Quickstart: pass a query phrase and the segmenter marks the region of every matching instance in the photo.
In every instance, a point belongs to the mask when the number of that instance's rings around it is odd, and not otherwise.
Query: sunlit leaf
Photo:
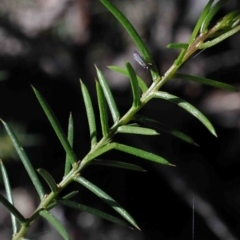
[[[159,134],[156,130],[148,128],[128,125],[124,126],[120,126],[117,131],[119,133],[135,134],[148,135],[159,135]]]
[[[134,155],[141,158],[155,162],[162,164],[173,166],[174,166],[165,159],[157,155],[140,149],[125,145],[117,143],[113,142],[115,143],[110,143],[97,151],[90,155],[89,154],[88,161],[89,161],[103,154],[104,153],[109,151],[113,149],[117,150],[130,154]]]
[[[170,163],[165,159],[164,158],[157,155],[144,150],[143,150],[133,147],[122,144],[116,143],[111,143],[114,145],[114,149],[117,150],[133,155],[147,160],[155,162],[161,164],[167,165],[174,166],[174,165]]]

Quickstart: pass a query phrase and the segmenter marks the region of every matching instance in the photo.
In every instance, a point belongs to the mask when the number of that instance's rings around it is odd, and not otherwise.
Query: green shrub
[[[96,90],[99,112],[99,116],[95,116],[94,110],[90,94],[84,82],[80,80],[80,87],[85,105],[91,142],[89,152],[79,161],[73,149],[74,122],[70,113],[67,137],[61,127],[48,104],[38,90],[33,87],[34,92],[66,153],[65,167],[62,181],[57,183],[49,172],[42,168],[35,170],[17,137],[7,123],[1,120],[39,196],[39,205],[29,218],[25,218],[14,206],[10,184],[5,167],[1,161],[1,169],[7,197],[0,195],[0,201],[8,210],[11,214],[13,229],[13,240],[23,239],[28,230],[35,221],[41,217],[46,218],[65,240],[70,238],[62,223],[48,211],[59,205],[91,213],[118,224],[125,225],[130,225],[134,228],[140,229],[131,215],[109,195],[84,177],[84,168],[93,163],[138,171],[145,171],[141,166],[124,162],[103,160],[96,159],[101,155],[113,149],[164,165],[173,166],[169,161],[160,156],[142,149],[116,142],[114,136],[119,133],[126,134],[133,134],[154,136],[164,131],[191,144],[195,144],[194,140],[189,136],[169,126],[164,125],[146,116],[139,115],[139,110],[153,99],[161,99],[177,105],[198,119],[212,134],[216,136],[214,128],[208,119],[197,109],[189,103],[182,99],[169,93],[161,91],[162,86],[168,81],[176,77],[188,81],[192,81],[235,92],[236,88],[227,84],[201,77],[178,73],[179,68],[197,51],[211,47],[231,36],[240,30],[240,10],[229,13],[212,26],[212,20],[226,1],[219,0],[214,6],[212,0],[205,7],[187,43],[169,43],[168,48],[180,49],[180,53],[172,65],[164,74],[160,74],[145,44],[132,25],[120,11],[108,0],[99,0],[103,5],[114,15],[130,36],[141,54],[134,52],[134,58],[150,73],[152,82],[149,86],[138,76],[130,63],[126,61],[125,68],[110,66],[110,70],[127,76],[131,84],[132,94],[132,105],[126,113],[120,113],[106,79],[101,70],[96,67]],[[63,196],[61,194],[72,182],[76,182],[88,189],[108,204],[121,215],[121,219],[98,210],[71,200],[78,192],[77,189]],[[50,192],[48,195],[39,180],[38,173],[49,186]],[[101,133],[97,132],[96,121],[101,121]],[[153,126],[159,123],[160,131],[156,131]]]

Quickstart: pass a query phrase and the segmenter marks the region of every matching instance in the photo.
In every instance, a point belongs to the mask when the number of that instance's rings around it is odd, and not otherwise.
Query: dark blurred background
[[[170,125],[190,135],[198,143],[199,147],[188,144],[165,134],[155,137],[147,137],[124,135],[116,136],[119,142],[141,147],[166,158],[178,167],[168,167],[147,162],[122,153],[113,151],[103,156],[107,159],[120,160],[138,164],[146,169],[145,174],[94,165],[84,170],[83,176],[99,186],[125,207],[136,220],[142,230],[141,232],[112,224],[89,214],[59,207],[51,211],[67,226],[71,239],[98,240],[134,240],[157,239],[166,240],[193,239],[192,234],[196,240],[207,239],[235,240],[240,238],[240,179],[239,175],[240,163],[240,97],[239,93],[220,90],[177,79],[167,83],[163,89],[190,102],[204,113],[215,126],[218,138],[213,137],[196,119],[172,104],[162,101],[151,101],[140,113]],[[43,94],[54,111],[62,126],[66,131],[69,113],[72,112],[75,124],[75,139],[74,148],[79,160],[89,151],[89,136],[86,116],[79,85],[79,77],[83,80],[93,97],[93,101],[97,112],[97,105],[95,93],[95,64],[103,71],[108,80],[121,113],[125,114],[131,103],[131,92],[128,79],[107,69],[108,65],[124,66],[125,61],[130,61],[134,66],[138,74],[150,85],[149,73],[133,60],[132,54],[136,47],[127,34],[116,20],[98,1],[88,0],[47,0],[26,1],[0,0],[0,117],[11,125],[25,148],[35,168],[45,168],[60,182],[63,174],[65,154],[61,146],[32,91],[31,84]],[[179,52],[165,48],[169,42],[186,42],[200,13],[207,1],[181,0],[115,0],[114,2],[128,18],[145,42],[159,69],[162,74],[169,68]],[[240,33],[226,41],[191,58],[182,68],[181,72],[210,78],[228,83],[238,87],[240,74]],[[9,139],[1,125],[0,130],[0,153],[9,175],[13,189],[15,203],[24,216],[28,217],[38,204],[37,195]],[[117,215],[113,210],[87,190],[77,185],[71,185],[68,190],[79,188],[79,194],[75,197],[76,201]],[[62,239],[45,221],[40,220],[32,226],[28,234],[28,239]],[[8,212],[0,204],[0,240],[11,239],[11,224]],[[218,14],[219,18],[230,11],[239,9],[239,0],[230,0]],[[0,192],[4,194],[3,183]]]

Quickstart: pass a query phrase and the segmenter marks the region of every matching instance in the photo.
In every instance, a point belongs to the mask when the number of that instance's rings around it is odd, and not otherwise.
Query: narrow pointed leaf
[[[63,200],[59,200],[58,202],[63,205],[67,207],[71,207],[71,208],[79,210],[85,212],[87,212],[96,216],[98,216],[102,218],[112,222],[120,225],[127,226],[126,222],[125,222],[114,216],[98,210],[94,208],[81,204],[79,204],[73,201]]]
[[[88,122],[90,135],[91,142],[91,146],[95,145],[97,141],[97,138],[96,125],[94,111],[92,103],[91,98],[88,91],[86,86],[85,85],[82,81],[80,81],[81,85],[81,88],[84,101],[86,111],[87,115]]]
[[[167,48],[174,49],[187,49],[189,45],[188,43],[171,43],[167,45]]]
[[[40,215],[48,221],[58,232],[63,238],[65,240],[70,240],[70,239],[67,232],[61,222],[52,214],[48,211],[46,210],[44,210],[40,212]]]
[[[143,116],[137,115],[139,116],[135,116],[135,120],[152,127],[153,128],[159,129],[160,131],[165,132],[179,138],[180,139],[187,142],[191,144],[197,145],[198,146],[194,140],[189,136],[184,133],[173,128],[158,121],[151,119],[147,118]]]
[[[48,211],[52,209],[58,205],[58,202],[55,200],[54,200],[50,203],[49,203],[45,209],[45,210],[49,210]]]
[[[182,64],[182,61],[184,57],[186,52],[187,52],[187,49],[182,49],[177,58],[174,62],[174,65],[179,66]]]
[[[73,191],[67,194],[60,199],[64,200],[68,200],[74,197],[79,191]],[[53,208],[58,205],[58,203],[59,199],[58,199],[54,201],[47,206],[47,210],[51,210]]]
[[[214,0],[210,0],[206,6],[201,14],[197,23],[195,26],[195,27],[189,40],[189,45],[193,43],[193,42],[196,38],[199,31],[206,17],[209,12],[211,7]],[[181,65],[183,57],[184,57],[187,50],[187,47],[186,49],[182,49],[182,50],[179,55],[176,61],[175,62],[176,65],[179,66]]]
[[[199,83],[209,85],[218,88],[231,91],[237,91],[239,90],[235,87],[231,85],[227,84],[217,81],[212,80],[207,78],[200,77],[192,75],[177,73],[174,76],[174,77],[179,78],[181,78],[192,81],[199,82]]]
[[[129,62],[127,62],[126,65],[127,71],[128,69],[129,77],[131,85],[133,98],[133,102],[132,106],[135,107],[139,107],[141,105],[140,96],[139,88],[137,79],[136,74],[133,68]]]
[[[114,99],[110,89],[104,76],[100,70],[96,67],[96,68],[98,79],[102,88],[103,92],[109,107],[114,122],[118,121],[118,120],[120,117],[119,111],[118,110]]]
[[[59,189],[54,179],[51,175],[50,173],[45,170],[41,168],[37,170],[39,173],[44,179],[50,188],[52,192],[53,191],[55,193],[56,193],[60,190]]]
[[[66,195],[62,197],[63,198],[61,199],[68,200],[74,197],[79,191],[74,191],[72,192],[71,192]]]
[[[109,69],[113,71],[117,72],[123,75],[130,77],[129,74],[129,72],[124,68],[119,67],[115,66],[108,66]],[[138,75],[137,78],[138,84],[140,88],[143,93],[147,91],[148,89],[147,85],[146,84],[143,79],[141,79]]]
[[[184,133],[168,126],[166,124],[165,129],[167,129],[167,132],[176,137],[182,140],[191,144],[193,144],[197,146],[199,146],[191,137]]]
[[[166,100],[171,102],[177,105],[185,110],[202,122],[205,127],[215,136],[217,136],[214,128],[209,120],[197,109],[192,105],[184,100],[174,95],[170,94],[166,92],[159,91],[154,94],[155,99],[156,98],[158,98]]]
[[[209,1],[202,12],[194,29],[190,38],[189,43],[190,44],[194,41],[206,17],[209,12],[212,5],[214,1],[215,0],[209,0]]]
[[[111,150],[115,147],[114,143],[110,143],[96,151],[95,151],[91,154],[88,156],[87,161],[89,161],[101,155],[106,152],[110,151]]]
[[[1,120],[8,134],[12,141],[13,145],[19,156],[30,178],[33,183],[34,187],[35,187],[38,194],[41,200],[43,198],[45,193],[44,192],[43,186],[41,184],[35,170],[34,169],[26,153],[20,144],[20,143],[16,136],[8,124],[2,120]]]
[[[117,150],[133,155],[141,158],[155,162],[161,164],[167,165],[174,166],[165,159],[157,155],[144,150],[143,150],[133,147],[122,144],[116,143],[113,144],[115,145],[114,149]]]
[[[12,191],[9,180],[7,172],[5,167],[1,159],[0,161],[0,166],[3,180],[6,193],[7,197],[7,199],[13,206],[14,204],[13,198],[12,194]],[[16,218],[11,212],[11,217],[13,232],[13,234],[17,233],[17,223]]]
[[[73,146],[74,130],[74,124],[71,112],[70,114],[68,124],[68,134],[67,138],[69,143],[72,148]],[[64,176],[65,176],[70,172],[71,168],[71,162],[70,157],[66,152],[65,168],[64,172]]]
[[[236,27],[221,35],[210,41],[209,41],[199,44],[198,49],[205,49],[213,46],[219,43],[228,38],[236,33],[240,31],[240,25]]]
[[[125,125],[127,126],[120,126],[117,131],[119,133],[135,134],[148,135],[159,135],[159,134],[156,130],[148,128],[133,126]]]
[[[109,133],[108,116],[106,104],[106,100],[105,100],[101,85],[100,85],[98,81],[96,81],[96,87],[98,102],[99,111],[101,124],[102,132],[102,134],[104,137],[108,135]]]
[[[90,155],[89,154],[88,161],[89,161],[103,154],[104,153],[109,151],[113,149],[125,152],[139,157],[145,159],[162,164],[164,164],[172,166],[174,166],[165,159],[159,156],[143,150],[132,147],[117,143],[110,143],[97,151]]]
[[[68,155],[72,165],[73,165],[77,162],[77,158],[74,152],[69,143],[67,138],[58,121],[56,117],[50,107],[46,101],[43,97],[38,90],[33,87],[34,92],[37,98],[45,113],[55,132],[63,147],[65,151]]]
[[[8,201],[5,197],[0,194],[0,203],[2,203],[11,213],[12,214],[13,214],[20,223],[21,224],[25,224],[26,222],[26,220],[20,212]]]
[[[144,57],[144,58],[147,62],[152,64],[150,70],[152,77],[153,81],[155,81],[159,79],[159,77],[158,70],[153,61],[150,55],[148,50],[143,41],[137,32],[132,25],[120,10],[115,7],[109,0],[100,0],[105,6],[116,18],[127,31],[129,35],[133,40]]]
[[[74,180],[79,183],[85,187],[96,195],[109,205],[116,211],[125,219],[136,228],[139,229],[135,221],[125,209],[111,197],[97,186],[90,182],[86,179],[82,177],[78,177]]]
[[[90,164],[95,164],[100,165],[113,167],[125,169],[137,171],[144,172],[146,172],[146,170],[141,167],[134,164],[127,163],[118,161],[113,160],[115,161],[104,160],[96,159]]]
[[[206,32],[208,27],[210,23],[210,22],[217,13],[228,0],[219,0],[209,11],[204,20],[201,26],[200,32],[203,33],[205,33]]]

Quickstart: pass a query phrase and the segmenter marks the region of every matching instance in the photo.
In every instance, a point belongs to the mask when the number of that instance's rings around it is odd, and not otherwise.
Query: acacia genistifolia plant
[[[13,232],[12,240],[24,239],[30,226],[41,217],[47,220],[59,233],[65,240],[69,239],[68,233],[60,221],[49,211],[58,205],[62,205],[66,207],[88,212],[118,224],[130,226],[136,229],[140,229],[132,216],[115,200],[105,192],[84,177],[84,169],[89,165],[94,163],[138,171],[144,171],[141,167],[134,164],[118,161],[98,160],[99,156],[113,149],[151,161],[161,164],[172,166],[169,161],[160,156],[142,149],[116,142],[114,136],[119,133],[126,134],[134,134],[154,136],[160,133],[150,126],[156,126],[156,120],[138,114],[140,109],[153,99],[165,100],[177,105],[198,119],[215,137],[216,135],[214,128],[208,119],[197,109],[189,103],[182,99],[167,92],[161,91],[161,87],[168,81],[174,78],[181,78],[187,81],[192,81],[231,91],[238,91],[235,87],[214,80],[186,74],[178,73],[178,69],[196,52],[213,46],[236,33],[240,30],[240,10],[231,12],[216,21],[216,15],[227,0],[221,0],[215,3],[210,0],[202,12],[196,25],[187,43],[170,43],[167,47],[181,50],[179,55],[170,67],[165,73],[160,74],[145,44],[134,28],[121,11],[114,6],[110,0],[99,0],[111,12],[125,29],[136,45],[138,52],[134,52],[134,57],[142,66],[148,70],[151,76],[152,82],[149,86],[138,76],[130,63],[126,61],[125,68],[110,65],[109,70],[125,75],[130,80],[132,92],[132,105],[126,113],[120,113],[108,84],[101,70],[96,65],[96,90],[99,112],[99,116],[95,116],[90,94],[84,82],[80,80],[80,87],[85,105],[90,137],[89,151],[80,161],[73,150],[74,121],[70,114],[67,135],[63,130],[50,107],[38,90],[33,87],[34,92],[38,100],[66,153],[65,165],[62,181],[57,183],[47,170],[40,168],[36,171],[17,137],[7,123],[1,120],[37,192],[39,196],[39,205],[29,218],[24,217],[15,207],[9,180],[2,160],[0,164],[7,196],[0,195],[0,202],[7,208],[11,215]],[[104,201],[120,214],[119,218],[72,200],[77,193],[77,189],[63,196],[61,194],[72,182],[77,182],[99,197],[99,201]],[[164,131],[189,143],[194,144],[194,140],[187,135],[170,127],[161,125],[160,132]],[[49,189],[44,189],[38,175],[48,184]],[[101,132],[97,134],[96,121],[101,121]],[[147,124],[150,128],[143,127]]]

